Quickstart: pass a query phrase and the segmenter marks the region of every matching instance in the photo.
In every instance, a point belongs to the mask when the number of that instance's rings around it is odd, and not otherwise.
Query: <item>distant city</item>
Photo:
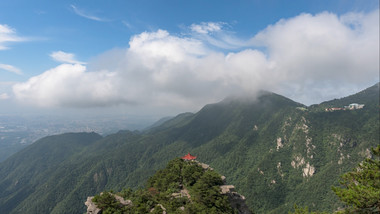
[[[140,130],[150,125],[153,121],[150,119],[139,118],[138,121],[134,118],[120,117],[113,116],[100,118],[91,117],[83,118],[69,118],[61,116],[54,116],[50,117],[44,116],[18,116],[0,115],[0,161],[4,160],[11,155],[30,144],[41,138],[46,136],[71,132],[95,132],[104,136],[122,130]]]

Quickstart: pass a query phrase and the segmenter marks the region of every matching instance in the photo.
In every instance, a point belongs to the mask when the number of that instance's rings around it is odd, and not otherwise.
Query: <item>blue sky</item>
[[[366,78],[356,78],[361,70],[352,68],[346,76],[351,77],[340,81],[339,76],[343,74],[344,65],[334,64],[325,69],[336,69],[337,74],[325,73],[296,73],[297,69],[307,69],[306,64],[314,64],[317,68],[323,61],[323,57],[315,62],[283,60],[287,54],[281,49],[287,45],[279,45],[275,41],[294,42],[296,47],[315,47],[337,43],[340,39],[317,45],[318,38],[326,39],[342,36],[342,41],[359,44],[366,40],[368,44],[349,47],[345,44],[341,44],[330,51],[325,48],[327,59],[329,53],[342,56],[337,60],[358,59],[354,53],[369,52],[378,56],[378,25],[379,1],[320,0],[274,1],[145,1],[50,1],[4,0],[0,2],[0,77],[0,104],[4,106],[3,112],[14,108],[63,109],[124,108],[133,111],[144,109],[175,109],[169,112],[193,111],[207,103],[217,101],[230,93],[255,92],[260,88],[274,91],[306,104],[318,103],[324,100],[346,95],[378,81],[378,59],[363,59],[362,63],[370,64],[365,72]],[[303,26],[304,35],[314,35],[304,41],[286,40],[297,30],[297,25]],[[71,85],[91,84],[95,84],[92,88],[78,87],[69,91]],[[256,64],[248,65],[253,69],[241,68],[245,59]],[[283,76],[283,80],[271,81],[270,71],[277,77]],[[56,80],[57,92],[46,95],[52,87]],[[302,49],[293,56],[300,59],[303,53]],[[281,30],[290,33],[281,38]],[[211,92],[206,97],[200,90]],[[360,67],[360,61],[350,67]],[[294,69],[290,63],[300,63]],[[330,34],[327,29],[338,29]],[[326,33],[318,37],[318,31]],[[133,59],[141,61],[135,65]],[[282,85],[284,81],[292,84]],[[36,81],[32,81],[33,77],[38,77]],[[246,81],[248,76],[253,81]],[[352,52],[352,56],[345,55]],[[113,87],[119,84],[124,86]]]

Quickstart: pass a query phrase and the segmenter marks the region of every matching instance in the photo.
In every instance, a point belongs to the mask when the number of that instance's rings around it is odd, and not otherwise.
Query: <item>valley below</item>
[[[197,156],[197,160],[207,164],[217,172],[227,177],[227,183],[233,184],[238,192],[245,196],[248,207],[255,213],[287,213],[293,209],[294,205],[306,206],[312,211],[334,212],[344,206],[330,188],[339,185],[339,176],[353,169],[359,162],[371,156],[370,149],[379,145],[379,83],[369,88],[347,97],[324,102],[318,105],[306,106],[274,93],[264,91],[255,99],[248,97],[230,97],[218,103],[206,105],[197,113],[184,113],[165,120],[143,131],[133,131],[125,130],[106,135],[101,135],[93,131],[62,134],[44,137],[29,145],[25,145],[22,149],[0,163],[0,213],[83,213],[87,210],[84,203],[88,197],[110,190],[117,191],[127,188],[134,190],[143,187],[151,176],[166,166],[169,161],[189,153]],[[336,108],[343,108],[354,102],[365,106],[359,109],[331,111],[325,109]]]

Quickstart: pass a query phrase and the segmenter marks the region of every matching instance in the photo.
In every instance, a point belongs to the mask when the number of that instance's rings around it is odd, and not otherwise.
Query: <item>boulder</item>
[[[92,200],[95,197],[87,197],[87,202],[86,200],[85,204],[87,207],[87,214],[99,214],[101,211],[102,210],[98,208]]]

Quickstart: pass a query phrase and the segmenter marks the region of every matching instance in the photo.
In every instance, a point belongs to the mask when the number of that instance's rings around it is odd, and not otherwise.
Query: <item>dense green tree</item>
[[[375,147],[379,144],[379,84],[355,95],[307,107],[278,95],[271,93],[263,93],[255,97],[229,98],[219,103],[208,105],[195,114],[182,114],[154,128],[142,132],[123,131],[103,137],[95,134],[75,133],[48,137],[40,140],[12,157],[0,163],[0,213],[35,213],[70,214],[84,211],[83,201],[89,196],[97,194],[107,189],[119,191],[124,187],[140,188],[157,169],[163,169],[168,161],[190,152],[196,155],[200,161],[208,163],[228,178],[228,183],[234,184],[239,192],[246,196],[248,205],[258,213],[268,213],[283,214],[292,209],[292,205],[296,203],[311,210],[331,211],[343,206],[330,187],[338,184],[339,175],[348,171],[362,161],[366,148]],[[176,162],[177,167],[168,170],[155,177],[147,188],[153,187],[146,198],[155,193],[154,199],[163,204],[168,213],[171,202],[175,208],[177,203],[189,205],[186,197],[180,197],[186,202],[174,200],[164,200],[167,195],[178,192],[185,187],[189,192],[203,174],[203,169],[183,162]],[[341,107],[354,102],[366,105],[362,110],[325,112],[324,109],[330,107]],[[315,169],[313,176],[302,176],[307,163]],[[144,200],[140,207],[133,205],[133,209],[149,210],[155,207],[146,206]],[[290,164],[297,162],[297,167]]]
[[[366,158],[363,162],[359,164],[357,168],[349,172],[342,175],[340,182],[343,188],[337,187],[331,187],[335,193],[347,206],[347,207],[343,212],[349,213],[353,212],[358,213],[380,213],[380,148],[380,144],[374,149],[372,149],[374,157],[372,158]]]
[[[119,201],[117,201],[113,195],[109,192],[104,192],[103,194],[97,195],[93,198],[93,202],[95,202],[96,203],[98,208],[102,209],[103,213],[117,213],[122,207]]]
[[[306,205],[306,207],[299,207],[299,206],[295,204],[294,207],[294,212],[287,212],[290,214],[328,214],[325,212],[320,212],[316,211],[318,212],[309,211],[309,209]]]
[[[177,158],[168,162],[167,167],[156,172],[147,182],[146,188],[133,191],[130,189],[126,189],[116,194],[126,199],[131,200],[133,205],[129,206],[123,206],[116,200],[112,194],[108,192],[104,192],[100,195],[96,195],[93,200],[98,207],[101,208],[103,213],[162,213],[163,206],[167,213],[203,213],[207,214],[236,213],[237,211],[233,210],[227,196],[221,193],[220,187],[223,183],[221,175],[212,170],[202,168],[198,162],[192,161],[185,161],[179,158]],[[173,196],[173,193],[178,194],[181,190],[189,193],[189,196]]]

